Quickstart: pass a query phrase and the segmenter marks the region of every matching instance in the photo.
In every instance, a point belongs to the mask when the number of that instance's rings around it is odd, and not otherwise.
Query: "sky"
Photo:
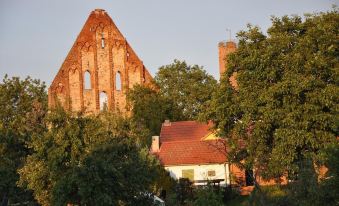
[[[219,80],[218,55],[218,41],[230,39],[228,29],[232,31],[232,39],[236,40],[236,32],[246,29],[248,23],[259,26],[264,32],[269,28],[271,16],[298,15],[331,10],[333,4],[339,5],[339,0],[208,0],[119,0],[59,0],[55,1],[47,0],[0,0],[0,78],[3,79],[4,75],[17,76],[24,78],[28,76],[44,81],[49,86],[64,60],[82,28],[91,11],[97,8],[105,9],[149,71],[154,76],[160,66],[172,63],[174,59],[184,60],[191,65],[196,64],[202,66],[210,74]]]

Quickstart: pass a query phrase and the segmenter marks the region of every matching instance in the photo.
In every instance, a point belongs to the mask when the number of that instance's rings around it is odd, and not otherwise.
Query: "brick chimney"
[[[235,51],[236,51],[236,43],[232,41],[226,41],[228,42],[223,41],[221,43],[220,41],[218,45],[219,55],[219,71],[220,77],[221,77],[223,73],[227,70],[227,65],[226,58],[228,55],[229,54]]]
[[[160,142],[159,138],[160,140],[159,136],[152,136],[152,142],[151,149],[151,153],[155,153],[159,152],[160,146]]]
[[[170,120],[165,120],[163,124],[163,126],[171,126],[171,124]]]

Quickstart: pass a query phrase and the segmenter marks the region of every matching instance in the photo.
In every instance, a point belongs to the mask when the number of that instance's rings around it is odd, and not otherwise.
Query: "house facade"
[[[172,122],[166,121],[162,125],[161,131],[159,136],[153,136],[152,139],[151,153],[157,156],[164,167],[170,174],[172,178],[177,180],[181,178],[188,178],[196,185],[202,185],[207,183],[208,181],[213,182],[222,186],[226,186],[231,184],[231,165],[228,163],[226,153],[227,148],[223,140],[216,137],[209,129],[211,125],[197,122],[195,121],[188,121]]]
[[[265,180],[254,170],[245,170],[230,162],[227,157],[229,150],[228,146],[225,140],[216,136],[212,129],[211,131],[212,124],[201,123],[194,121],[185,121],[175,122],[165,121],[162,125],[161,131],[159,136],[153,136],[150,152],[157,157],[165,169],[169,172],[170,176],[176,180],[183,178],[188,178],[196,185],[204,185],[210,182],[223,186],[230,186],[238,188],[242,194],[247,194],[252,191],[254,183],[253,178],[255,178],[257,183],[261,185],[271,185],[276,184],[276,180]],[[286,178],[282,176],[282,183],[286,184]]]

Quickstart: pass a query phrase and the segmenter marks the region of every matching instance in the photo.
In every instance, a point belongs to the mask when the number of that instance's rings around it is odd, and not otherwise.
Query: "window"
[[[208,177],[214,177],[216,174],[215,170],[209,170],[208,173]]]
[[[91,89],[91,75],[89,71],[86,71],[84,74],[84,89]]]
[[[254,184],[254,177],[253,170],[245,170],[245,176],[246,186],[253,186]]]
[[[116,71],[115,86],[116,90],[119,91],[121,90],[121,75],[119,70],[117,73]]]
[[[101,47],[104,48],[105,47],[105,43],[104,34],[102,31],[101,38]]]
[[[104,48],[105,46],[105,39],[103,37],[101,40],[101,48]]]
[[[107,111],[108,109],[108,100],[106,92],[102,91],[104,92],[100,92],[99,99],[100,107],[100,111]]]
[[[63,84],[60,82],[59,82],[57,87],[57,91],[60,93],[64,92],[63,91]]]
[[[194,181],[194,169],[185,169],[187,170],[182,170],[182,178],[187,178],[191,181]]]

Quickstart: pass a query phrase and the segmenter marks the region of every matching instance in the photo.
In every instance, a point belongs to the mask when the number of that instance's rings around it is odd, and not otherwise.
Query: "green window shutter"
[[[182,178],[187,178],[191,181],[193,182],[194,180],[194,169],[185,169],[187,170],[182,170]]]

